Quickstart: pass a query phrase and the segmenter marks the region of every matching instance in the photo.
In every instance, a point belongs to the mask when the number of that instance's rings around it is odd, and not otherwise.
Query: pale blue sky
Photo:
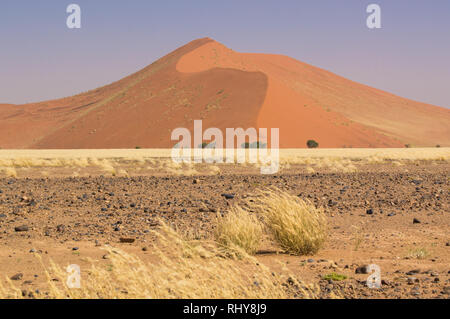
[[[450,0],[382,0],[378,1],[348,0],[312,0],[308,1],[294,0],[239,0],[216,1],[208,0],[177,1],[135,0],[131,1],[107,0],[42,0],[38,1],[20,0],[1,0],[0,5],[0,103],[22,103],[68,96],[113,82],[144,67],[163,55],[196,38],[208,36],[237,51],[246,52],[280,53],[331,71],[353,80],[409,98],[450,108]],[[75,2],[82,7],[82,30],[69,30],[66,26],[66,6]],[[366,26],[366,6],[371,3],[378,3],[382,9],[382,30],[369,30]]]

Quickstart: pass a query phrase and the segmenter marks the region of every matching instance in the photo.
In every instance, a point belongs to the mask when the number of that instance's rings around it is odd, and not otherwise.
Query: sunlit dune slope
[[[71,97],[56,100],[24,105],[0,105],[0,148],[74,149],[89,148],[132,148],[137,147],[158,148],[171,147],[176,143],[170,139],[171,131],[178,127],[193,128],[193,120],[203,119],[203,128],[218,127],[225,132],[225,128],[251,127],[280,128],[280,146],[284,148],[305,147],[307,139],[315,139],[323,147],[403,147],[404,143],[420,146],[450,145],[450,110],[409,100],[353,82],[326,71],[280,55],[238,53],[211,39],[205,38],[190,42],[140,71],[112,84]]]

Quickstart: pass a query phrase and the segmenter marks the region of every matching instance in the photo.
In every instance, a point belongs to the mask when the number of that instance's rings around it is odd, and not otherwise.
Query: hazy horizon
[[[315,1],[286,1],[281,4],[274,1],[231,1],[224,3],[201,1],[190,3],[175,1],[170,3],[141,1],[126,4],[118,1],[97,1],[75,0],[68,2],[50,0],[33,3],[22,0],[4,0],[0,5],[0,37],[2,45],[0,52],[0,103],[21,104],[70,96],[111,83],[139,70],[179,47],[197,38],[209,37],[238,52],[282,54],[327,70],[352,80],[407,98],[444,107],[450,107],[450,30],[450,1],[440,0],[428,4],[424,1],[362,1],[354,0],[338,3],[329,0]],[[370,2],[380,4],[382,11],[382,29],[369,30],[364,23],[368,15],[365,9]],[[71,3],[80,4],[82,11],[82,29],[71,30],[66,27],[66,6]]]

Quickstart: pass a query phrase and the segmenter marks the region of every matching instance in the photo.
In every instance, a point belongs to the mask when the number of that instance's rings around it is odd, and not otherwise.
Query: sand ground
[[[40,255],[45,265],[51,260],[65,267],[70,264],[80,264],[83,273],[90,265],[87,258],[107,267],[109,262],[102,247],[110,245],[134,254],[145,261],[152,260],[153,230],[158,228],[160,218],[193,239],[211,239],[217,212],[226,212],[231,205],[242,203],[258,189],[273,186],[325,207],[329,226],[329,237],[324,248],[313,256],[292,256],[282,253],[278,247],[267,240],[256,257],[277,272],[281,262],[306,283],[317,283],[321,288],[320,297],[327,298],[335,294],[350,298],[448,298],[450,293],[450,245],[449,162],[445,160],[390,161],[388,162],[365,161],[355,165],[355,169],[347,169],[351,164],[292,164],[284,166],[277,175],[262,176],[257,168],[250,166],[223,165],[212,171],[206,166],[197,168],[185,176],[186,169],[168,171],[148,169],[148,164],[124,163],[123,168],[115,167],[113,174],[103,167],[16,167],[16,177],[0,174],[0,280],[22,273],[21,279],[12,281],[27,295],[36,290],[47,291],[44,269],[34,254]],[[381,266],[382,289],[366,288],[366,278],[370,275],[355,273],[357,267],[373,264]],[[331,273],[346,274],[347,279],[340,281],[326,280],[322,277]],[[120,243],[120,238],[133,238],[134,243]],[[18,226],[27,226],[27,231],[16,231]],[[225,199],[224,193],[235,195],[233,199]]]

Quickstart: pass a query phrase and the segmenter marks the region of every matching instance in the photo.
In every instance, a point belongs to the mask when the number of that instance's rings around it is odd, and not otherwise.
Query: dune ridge
[[[127,148],[143,147],[148,148],[168,148],[175,144],[170,138],[171,131],[179,126],[193,129],[193,120],[203,119],[203,128],[217,127],[223,130],[228,127],[280,128],[280,148],[304,148],[308,139],[318,140],[320,147],[402,147],[406,144],[417,146],[450,146],[450,110],[410,100],[357,83],[316,67],[301,62],[286,56],[269,54],[238,53],[209,38],[204,38],[190,42],[143,69],[116,82],[88,92],[61,99],[23,105],[0,105],[0,148],[61,149]]]

